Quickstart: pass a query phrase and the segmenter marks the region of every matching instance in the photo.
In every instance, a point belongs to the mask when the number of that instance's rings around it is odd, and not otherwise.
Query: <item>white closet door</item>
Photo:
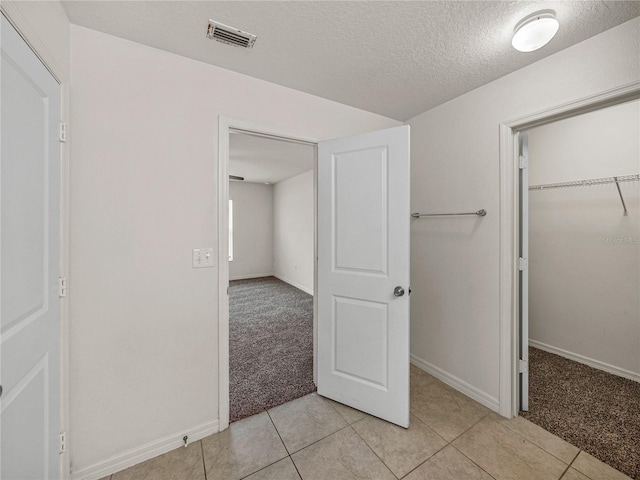
[[[58,290],[60,230],[59,199],[60,155],[59,133],[60,111],[60,86],[3,15],[1,35],[1,208],[0,263],[1,267],[0,350],[0,381],[4,390],[0,399],[0,475],[2,479],[59,479],[59,365],[60,323]]]

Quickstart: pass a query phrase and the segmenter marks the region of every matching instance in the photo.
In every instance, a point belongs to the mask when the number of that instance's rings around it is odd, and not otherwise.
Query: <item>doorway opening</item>
[[[219,380],[219,429],[226,429],[230,422],[254,414],[315,390],[317,349],[316,260],[316,171],[317,143],[314,139],[272,130],[246,121],[219,117],[219,171],[218,246]]]
[[[637,442],[640,431],[640,419],[636,416],[640,405],[640,203],[640,147],[638,140],[640,101],[632,100],[519,131],[520,180],[519,187],[519,272],[519,339],[521,371],[519,414],[633,478],[640,478],[640,447]]]
[[[230,137],[236,131],[257,136],[308,144],[314,147],[314,239],[313,332],[313,379],[321,395],[405,427],[409,425],[409,300],[405,292],[409,287],[409,151],[409,126],[403,126],[321,141],[266,130],[246,122],[219,117],[218,220],[218,244],[219,286],[218,290],[219,404],[219,431],[229,427],[229,167]],[[238,228],[236,201],[233,201],[233,234]],[[237,245],[234,239],[233,262],[238,258]],[[319,322],[318,309],[323,313]]]
[[[314,189],[316,146],[309,143],[269,137],[232,129],[229,144],[229,370],[230,422],[239,420],[316,391],[313,375],[313,331],[315,198]]]

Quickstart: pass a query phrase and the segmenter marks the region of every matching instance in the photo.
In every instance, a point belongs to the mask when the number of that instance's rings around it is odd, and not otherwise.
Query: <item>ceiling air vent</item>
[[[216,40],[226,44],[247,48],[252,48],[256,40],[257,36],[209,19],[209,23],[207,31],[207,38]]]

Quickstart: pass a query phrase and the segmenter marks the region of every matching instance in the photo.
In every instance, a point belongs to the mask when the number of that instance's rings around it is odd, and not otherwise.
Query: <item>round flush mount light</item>
[[[523,52],[530,52],[539,49],[548,43],[555,35],[559,28],[559,23],[555,17],[555,12],[552,10],[543,10],[534,13],[522,19],[515,27],[512,42],[513,47],[517,50]]]

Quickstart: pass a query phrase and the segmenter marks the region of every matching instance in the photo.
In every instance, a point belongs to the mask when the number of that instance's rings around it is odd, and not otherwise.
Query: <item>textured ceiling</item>
[[[480,86],[639,15],[640,2],[600,0],[560,1],[448,1],[169,1],[62,1],[72,23],[134,41],[403,121]],[[514,25],[523,17],[542,8],[555,9],[561,28],[551,43],[536,52],[522,53],[515,51],[510,44]],[[258,35],[254,49],[246,50],[209,40],[205,36],[209,18]]]
[[[244,177],[245,182],[274,184],[312,169],[314,165],[315,147],[310,145],[293,143],[267,138],[235,133],[230,135],[229,158],[229,174]]]

